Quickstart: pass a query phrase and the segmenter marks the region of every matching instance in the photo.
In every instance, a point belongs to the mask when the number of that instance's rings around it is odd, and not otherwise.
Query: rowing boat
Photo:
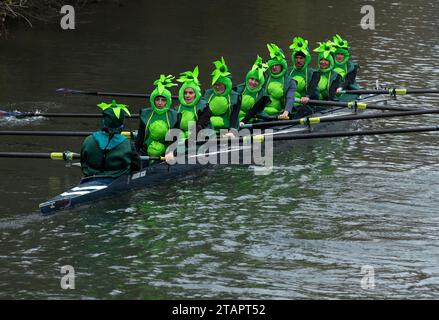
[[[51,214],[57,211],[74,208],[80,205],[100,200],[128,191],[153,186],[166,181],[177,179],[183,176],[187,177],[190,174],[196,174],[207,166],[199,163],[193,164],[180,164],[170,165],[165,162],[161,162],[153,165],[144,167],[140,171],[129,174],[125,174],[117,178],[113,178],[104,176],[83,178],[78,185],[39,205],[42,214],[46,215]],[[300,125],[293,125],[273,128],[272,135],[277,135],[297,133],[306,133],[311,130],[320,131],[327,131],[328,127],[334,128],[334,123],[326,123],[315,124],[312,127]],[[358,111],[344,108],[334,107],[315,114],[316,117],[328,117],[335,118],[353,114]],[[357,97],[357,101],[364,101],[370,103],[387,103],[387,98],[383,96],[371,95]],[[230,146],[225,150],[217,153],[225,152],[231,153],[243,150]],[[274,147],[287,146],[285,142],[278,142]]]

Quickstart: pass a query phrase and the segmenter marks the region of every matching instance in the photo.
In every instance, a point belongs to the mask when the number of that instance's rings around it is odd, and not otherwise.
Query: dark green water
[[[273,174],[257,177],[249,167],[231,167],[207,171],[200,177],[147,189],[105,202],[44,218],[38,212],[38,204],[76,184],[81,176],[79,170],[44,160],[0,160],[0,298],[162,299],[169,298],[257,298],[280,299],[439,298],[439,292],[439,176],[437,135],[433,133],[323,140],[284,149],[275,159]],[[12,38],[0,41],[0,104],[3,110],[66,112],[98,112],[96,97],[63,97],[54,92],[55,88],[98,89],[108,91],[149,92],[160,73],[177,74],[199,64],[203,86],[208,86],[213,61],[224,55],[237,81],[241,81],[257,54],[267,57],[265,43],[274,41],[290,55],[288,47],[294,34],[310,39],[311,46],[339,32],[350,41],[353,57],[362,66],[358,81],[365,87],[374,87],[376,78],[386,85],[417,88],[439,88],[439,68],[437,22],[439,7],[436,1],[371,2],[376,9],[376,30],[363,30],[360,26],[362,1],[338,1],[277,1],[275,5],[265,1],[239,2],[219,1],[163,2],[129,1],[122,7],[107,5],[95,8],[95,13],[77,14],[77,31],[63,31],[57,26],[11,29]],[[1,136],[0,151],[25,151],[78,150],[82,140],[77,138],[42,138]],[[98,120],[38,120],[0,121],[1,130],[95,130]],[[353,127],[359,129],[439,124],[439,119],[435,116],[360,122]],[[400,106],[438,107],[439,96],[404,96],[389,104]],[[60,268],[71,264],[76,270],[76,289],[62,290]],[[375,288],[362,289],[362,266],[374,266]],[[125,99],[135,113],[146,101]],[[127,125],[134,130],[138,123],[130,121]]]

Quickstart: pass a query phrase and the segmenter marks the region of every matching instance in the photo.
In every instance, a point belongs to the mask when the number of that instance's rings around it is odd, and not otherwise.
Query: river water
[[[439,298],[439,175],[437,133],[414,134],[328,139],[287,148],[275,155],[273,173],[267,176],[256,176],[250,168],[234,166],[208,171],[196,179],[172,182],[45,218],[38,213],[38,204],[68,189],[80,180],[80,170],[47,160],[1,159],[0,204],[0,298],[160,299],[199,298],[235,299],[354,299]],[[353,60],[361,64],[360,84],[371,89],[378,78],[384,85],[417,88],[439,88],[438,2],[431,0],[419,0],[391,2],[349,1],[277,1],[273,4],[258,0],[252,2],[204,1],[156,2],[128,1],[121,7],[111,4],[92,8],[94,12],[77,12],[77,30],[64,32],[58,26],[12,27],[9,39],[0,41],[0,104],[4,110],[63,112],[97,112],[97,97],[56,95],[55,89],[61,87],[126,92],[149,92],[160,73],[177,74],[199,64],[202,84],[208,87],[213,61],[224,55],[233,73],[235,81],[240,81],[258,53],[267,58],[265,43],[274,41],[290,55],[288,48],[293,35],[301,35],[310,40],[311,47],[338,32],[351,42]],[[1,136],[0,151],[48,152],[54,150],[79,150],[82,138],[11,137]],[[68,130],[91,131],[98,127],[99,120],[30,119],[17,121],[0,121],[0,130]],[[433,115],[358,122],[353,129],[371,129],[439,124],[439,118]],[[439,104],[438,95],[403,96],[389,105],[434,108]],[[367,3],[375,8],[376,30],[362,30],[360,8]],[[75,290],[60,289],[61,269],[65,264],[73,266],[76,274]],[[146,105],[147,101],[125,99],[133,112]],[[374,276],[374,285],[365,286],[365,275]],[[130,120],[127,127],[136,130],[137,122]]]

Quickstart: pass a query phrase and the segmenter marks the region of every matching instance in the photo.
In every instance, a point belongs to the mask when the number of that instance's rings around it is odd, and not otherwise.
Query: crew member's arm
[[[270,103],[270,99],[266,94],[259,99],[249,111],[245,117],[240,121],[244,123],[244,124],[247,123],[260,112],[264,109],[266,105]]]
[[[289,88],[286,95],[285,110],[279,117],[279,119],[285,119],[289,118],[289,114],[291,114],[292,113],[295,101],[295,97],[296,89],[297,86],[296,81],[292,80]]]
[[[196,129],[197,135],[199,131],[208,127],[210,120],[210,118],[212,115],[211,111],[209,107],[209,106],[208,102],[205,107],[198,115],[198,119],[196,125]]]
[[[346,75],[345,80],[342,86],[342,89],[345,90],[349,90],[354,89],[350,87],[355,83],[358,70],[358,66],[356,65],[353,70]]]
[[[137,134],[137,136],[135,142],[135,149],[138,151],[140,151],[144,143],[145,137],[145,124],[140,119],[139,124],[139,128]]]
[[[238,95],[237,103],[233,106],[232,111],[230,117],[230,128],[235,128],[233,129],[239,130],[239,113],[241,106],[242,99],[242,95]]]
[[[340,86],[341,80],[341,76],[339,75],[337,75],[336,79],[333,81],[329,90],[329,94],[328,99],[329,101],[333,101],[335,99],[337,92],[337,90]]]

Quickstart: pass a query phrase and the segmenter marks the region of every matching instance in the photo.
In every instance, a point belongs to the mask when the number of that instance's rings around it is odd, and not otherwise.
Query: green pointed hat
[[[298,53],[302,53],[305,57],[305,63],[302,69],[307,68],[311,61],[311,56],[309,52],[308,44],[308,40],[306,40],[301,37],[294,37],[293,39],[293,43],[291,44],[289,48],[293,51],[292,54],[291,58],[292,60],[293,68],[295,68],[295,60],[296,56]]]
[[[348,41],[344,40],[340,35],[336,34],[333,38],[333,47],[335,48],[334,55],[339,53],[345,55],[345,59],[340,63],[339,64],[336,60],[334,65],[338,66],[342,66],[346,64],[350,58],[350,54],[349,50],[350,46],[349,47]]]
[[[284,54],[282,50],[276,44],[270,43],[272,44],[267,44],[267,47],[269,51],[270,57],[268,61],[268,65],[270,69],[270,73],[272,77],[276,78],[281,77],[286,73],[287,69],[287,62]],[[277,65],[279,64],[282,66],[282,71],[278,74],[274,75],[271,71],[272,66]]]
[[[268,64],[264,63],[263,62],[262,58],[258,55],[253,65],[251,70],[247,73],[246,78],[246,90],[250,91],[251,92],[256,92],[260,91],[265,81],[264,73],[268,68]],[[248,82],[250,78],[258,79],[259,83],[258,88],[252,89],[248,86]]]
[[[201,92],[200,83],[198,79],[199,71],[198,67],[197,65],[193,71],[188,71],[180,73],[180,77],[176,80],[179,82],[183,83],[182,86],[179,91],[179,100],[180,104],[189,107],[193,107],[191,106],[197,105],[201,97]],[[184,98],[184,93],[187,88],[191,88],[194,90],[195,94],[195,98],[193,102],[189,104],[187,104]]]
[[[215,64],[215,69],[212,73],[212,86],[217,82],[224,84],[226,89],[224,93],[218,96],[224,96],[228,95],[231,91],[232,90],[232,86],[231,73],[230,73],[223,57],[221,57],[221,59],[213,62],[214,66]],[[213,90],[214,94],[217,95],[215,90]]]
[[[119,104],[113,99],[111,105],[104,102],[97,105],[98,107],[102,109],[103,115],[102,128],[107,130],[111,133],[117,133],[122,131],[125,117],[125,112],[128,116],[132,116],[131,115],[126,105],[122,104]]]
[[[171,75],[166,76],[162,74],[159,79],[154,82],[154,84],[156,87],[153,91],[150,96],[150,104],[156,114],[162,114],[169,110],[171,106],[172,102],[172,97],[171,92],[167,89],[178,85],[172,82],[175,77]],[[161,96],[165,98],[167,102],[165,108],[159,109],[156,107],[154,102],[156,97]]]
[[[326,41],[328,42],[319,42],[319,47],[314,49],[314,52],[318,52],[319,53],[318,58],[318,62],[320,65],[320,60],[325,59],[329,61],[330,65],[327,69],[321,70],[319,64],[319,70],[322,72],[327,72],[333,69],[334,67],[334,59],[332,55],[333,52],[335,52],[335,49],[332,42],[330,41]]]

